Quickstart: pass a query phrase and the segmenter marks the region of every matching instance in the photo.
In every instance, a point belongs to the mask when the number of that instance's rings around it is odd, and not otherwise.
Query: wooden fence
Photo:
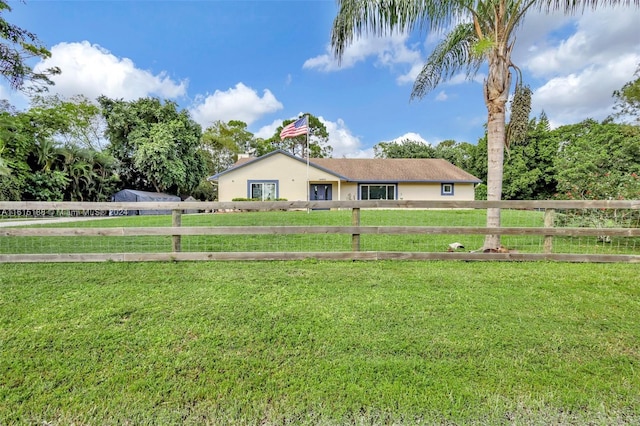
[[[486,260],[519,261],[547,260],[577,262],[640,262],[640,227],[637,223],[630,226],[584,227],[556,227],[554,218],[556,211],[579,210],[612,212],[625,211],[635,215],[640,214],[640,200],[619,201],[411,201],[402,201],[226,202],[142,202],[138,203],[26,202],[0,202],[0,248],[4,238],[42,237],[55,238],[88,236],[95,237],[120,237],[171,236],[171,252],[137,253],[130,252],[108,253],[10,253],[0,251],[0,262],[83,262],[106,261],[184,261],[207,260],[292,260],[301,259],[366,260],[396,259],[409,260]],[[509,227],[491,228],[480,226],[362,226],[360,219],[362,209],[484,209],[489,208],[544,211],[544,225],[539,227]],[[454,252],[441,251],[435,252],[361,251],[360,239],[363,235],[483,235],[522,236],[531,235],[545,238],[541,253],[493,252],[474,251]],[[258,235],[289,235],[294,234],[345,234],[351,237],[351,251],[198,252],[182,250],[183,236]],[[310,210],[314,209],[351,210],[351,224],[347,226],[182,226],[183,212],[192,211],[204,212],[241,211]],[[91,227],[49,227],[51,217],[62,217],[71,223],[81,220],[104,218],[112,214],[132,210],[142,211],[151,210],[173,211],[171,226],[119,227],[100,227],[94,223]],[[557,237],[626,238],[634,241],[631,251],[623,254],[555,253],[553,239]]]

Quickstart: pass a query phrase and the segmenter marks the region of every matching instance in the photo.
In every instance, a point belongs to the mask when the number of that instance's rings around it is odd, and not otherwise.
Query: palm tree
[[[594,7],[600,5],[631,4],[640,5],[640,0],[607,0],[603,1],[591,0],[352,0],[338,0],[338,13],[333,23],[331,42],[336,56],[340,61],[347,46],[358,37],[366,33],[380,36],[400,32],[408,32],[418,29],[430,29],[436,31],[448,31],[444,38],[436,47],[429,57],[414,84],[411,98],[421,98],[437,86],[463,70],[467,72],[467,77],[472,77],[483,63],[488,65],[488,73],[484,83],[484,98],[488,113],[487,127],[488,153],[487,199],[491,201],[501,200],[504,153],[504,147],[507,142],[506,127],[506,109],[512,83],[512,70],[518,70],[511,60],[516,29],[529,9],[560,10],[570,14],[579,8]],[[491,207],[487,212],[487,227],[500,227],[500,209]],[[500,235],[486,235],[484,248],[497,248],[500,244]]]
[[[35,161],[34,168],[38,168],[46,172],[51,171],[59,160],[61,152],[56,142],[49,138],[43,138],[35,143],[32,155]]]
[[[67,194],[71,201],[85,201],[85,199],[91,199],[94,191],[94,176],[93,165],[95,161],[95,151],[78,147],[73,145],[69,145],[61,149],[61,153],[63,158],[62,167],[63,171],[69,179],[69,184],[67,187]]]
[[[8,176],[10,173],[10,169],[7,162],[0,156],[0,176]],[[4,148],[0,146],[0,155],[1,155]]]

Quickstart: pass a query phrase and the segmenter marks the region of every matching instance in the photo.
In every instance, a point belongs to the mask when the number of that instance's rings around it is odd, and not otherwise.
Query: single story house
[[[280,149],[262,156],[241,158],[230,168],[207,179],[218,184],[218,200],[224,202],[239,198],[267,200],[284,199],[291,201],[316,200],[460,200],[474,200],[476,184],[482,183],[480,179],[442,159],[377,159],[321,158],[302,159]]]

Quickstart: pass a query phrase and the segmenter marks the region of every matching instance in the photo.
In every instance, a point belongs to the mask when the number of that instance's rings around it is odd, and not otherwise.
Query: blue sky
[[[483,135],[486,112],[482,96],[483,70],[471,82],[458,75],[419,101],[409,101],[412,82],[440,35],[423,33],[402,34],[381,38],[364,36],[347,49],[340,67],[329,51],[330,29],[337,10],[335,0],[249,1],[41,1],[29,0],[25,3],[14,1],[6,19],[35,33],[52,52],[51,59],[34,64],[35,68],[57,65],[63,70],[51,92],[67,96],[83,94],[93,100],[100,95],[131,100],[150,95],[175,101],[205,128],[215,120],[243,119],[255,135],[268,138],[283,121],[307,111],[321,118],[329,131],[335,157],[373,157],[372,147],[378,142],[409,138],[435,144],[446,139],[475,143]],[[604,119],[611,111],[613,91],[632,79],[640,60],[640,9],[636,8],[602,9],[574,17],[531,13],[519,29],[513,59],[534,91],[533,115],[545,110],[553,125],[574,123],[587,118]],[[6,98],[22,109],[29,101],[0,84],[0,98]]]

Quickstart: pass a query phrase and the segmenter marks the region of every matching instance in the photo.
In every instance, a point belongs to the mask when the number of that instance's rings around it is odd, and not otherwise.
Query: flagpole
[[[307,202],[310,202],[310,190],[309,169],[309,164],[310,160],[309,159],[310,155],[309,138],[309,133],[310,125],[309,120],[309,116],[307,113],[307,121],[306,142],[307,160],[306,164],[307,182]],[[308,207],[307,211],[309,214],[310,210]]]

